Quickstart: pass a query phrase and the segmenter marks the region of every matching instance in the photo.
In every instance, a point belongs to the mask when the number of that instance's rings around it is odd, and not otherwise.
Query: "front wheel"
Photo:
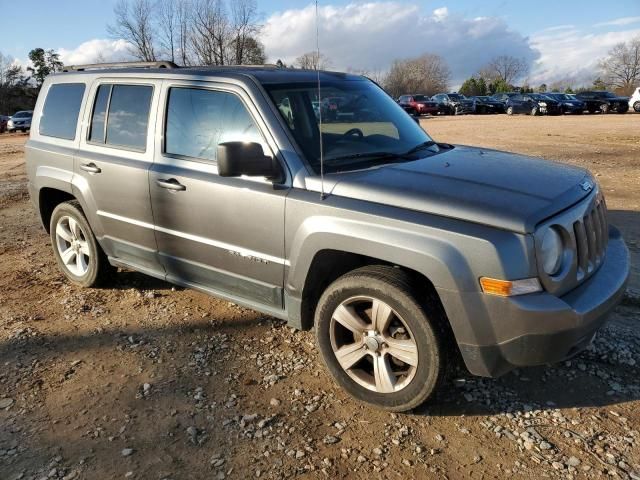
[[[514,111],[513,112],[513,108],[514,107],[510,106],[508,107],[507,107],[506,111],[507,115],[513,115]]]
[[[360,268],[341,277],[329,286],[320,299],[316,310],[315,323],[317,340],[325,365],[337,383],[356,399],[382,409],[393,411],[405,411],[417,407],[432,396],[443,377],[447,363],[440,336],[436,332],[436,313],[427,313],[414,297],[408,275],[396,268],[383,266],[373,266]]]
[[[72,201],[59,204],[52,213],[50,224],[50,233],[55,257],[60,268],[65,275],[72,283],[84,287],[93,287],[104,281],[113,270],[106,257],[96,240],[90,227],[77,201]]]
[[[600,106],[600,112],[604,114],[605,114],[609,113],[610,107],[609,105],[605,103]]]
[[[539,112],[539,111],[538,107],[533,107],[530,112],[531,116],[537,116]]]
[[[633,106],[634,111],[640,113],[640,101],[638,101],[634,103]]]

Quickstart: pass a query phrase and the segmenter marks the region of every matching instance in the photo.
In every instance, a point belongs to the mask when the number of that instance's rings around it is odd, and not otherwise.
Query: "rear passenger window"
[[[76,130],[79,113],[85,88],[84,84],[69,83],[53,85],[49,88],[43,109],[38,131],[41,135],[54,137],[71,140],[75,139]]]
[[[217,147],[219,143],[234,141],[254,142],[264,144],[263,139],[251,116],[242,102],[236,95],[225,92],[191,88],[170,88],[166,118],[165,153],[175,155],[184,156],[206,160],[215,161]]]
[[[94,106],[89,137],[90,142],[104,143],[110,145],[124,147],[144,151],[146,146],[150,105],[153,91],[152,87],[139,85],[103,84],[98,89]]]

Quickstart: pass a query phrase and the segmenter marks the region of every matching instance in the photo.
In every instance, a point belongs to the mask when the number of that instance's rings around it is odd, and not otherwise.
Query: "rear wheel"
[[[103,282],[114,270],[98,243],[77,201],[60,203],[53,211],[50,223],[50,233],[55,257],[60,268],[67,278],[74,284],[85,287],[93,287]]]
[[[634,103],[633,106],[634,111],[640,113],[640,101],[638,101]]]
[[[506,110],[507,115],[513,115],[514,111],[513,113],[513,108],[512,106],[508,106]]]
[[[394,411],[405,411],[417,407],[431,397],[443,377],[447,363],[440,336],[436,332],[438,318],[435,313],[427,314],[414,297],[408,275],[396,268],[383,266],[373,266],[358,269],[341,277],[329,286],[320,299],[316,310],[315,321],[317,341],[325,364],[333,377],[348,393],[357,399],[383,409]]]
[[[610,107],[608,104],[605,103],[601,105],[600,108],[599,107],[601,113],[605,114],[609,113]]]
[[[537,106],[534,106],[531,110],[530,114],[533,116],[537,116],[539,112],[539,110]]]

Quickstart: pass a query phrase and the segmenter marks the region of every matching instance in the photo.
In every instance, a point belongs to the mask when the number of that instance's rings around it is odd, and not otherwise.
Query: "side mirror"
[[[280,180],[281,173],[277,161],[269,156],[265,156],[262,147],[259,143],[234,141],[219,144],[217,148],[217,158],[218,174],[223,177],[254,176],[265,177],[271,180]]]

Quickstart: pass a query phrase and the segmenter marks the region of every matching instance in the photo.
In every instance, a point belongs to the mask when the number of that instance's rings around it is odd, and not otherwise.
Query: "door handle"
[[[101,169],[98,167],[92,162],[93,163],[86,164],[82,164],[80,165],[80,169],[90,173],[96,174],[101,172]]]
[[[186,186],[180,184],[177,180],[172,178],[167,180],[160,179],[156,180],[157,185],[162,188],[167,189],[173,191],[182,191],[186,190]]]

